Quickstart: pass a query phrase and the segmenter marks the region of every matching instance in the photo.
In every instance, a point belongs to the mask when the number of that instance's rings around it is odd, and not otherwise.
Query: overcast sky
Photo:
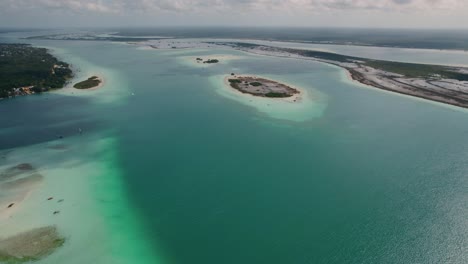
[[[468,28],[468,0],[0,0],[0,27],[85,27],[94,26],[98,27],[117,26],[278,26],[295,26],[318,27],[326,26],[341,27],[376,27],[431,28]]]

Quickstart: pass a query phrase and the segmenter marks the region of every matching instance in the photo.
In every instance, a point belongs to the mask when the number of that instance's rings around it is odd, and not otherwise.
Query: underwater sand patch
[[[31,193],[39,187],[44,180],[44,176],[34,171],[36,171],[30,164],[24,163],[5,170],[0,179],[0,220],[6,218],[11,217],[16,210],[28,197]]]
[[[64,238],[60,236],[55,226],[48,226],[30,230],[2,240],[0,240],[0,263],[23,263],[38,260],[52,253],[64,244],[65,240]]]
[[[19,179],[6,182],[0,184],[0,190],[11,191],[21,189],[29,189],[29,190],[34,188],[43,181],[44,177],[40,174],[36,173],[37,174],[33,174],[30,176],[24,177]]]
[[[58,145],[53,145],[48,147],[49,149],[58,150],[64,150],[68,149],[67,145],[63,144],[56,144]]]
[[[27,163],[22,163],[15,166],[9,168],[0,173],[0,181],[4,181],[9,180],[21,175],[35,170],[35,169],[31,164]]]

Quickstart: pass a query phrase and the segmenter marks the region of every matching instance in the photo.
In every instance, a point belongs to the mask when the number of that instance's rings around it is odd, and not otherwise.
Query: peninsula
[[[286,98],[294,96],[295,94],[299,94],[299,91],[293,88],[281,83],[275,81],[257,77],[253,76],[236,76],[232,73],[230,77],[226,77],[228,82],[231,87],[243,93],[250,94],[256,96],[262,97],[277,98]]]
[[[344,55],[328,52],[276,47],[256,44],[235,42],[215,42],[211,44],[229,46],[235,49],[251,53],[262,55],[313,60],[338,66],[347,70],[350,74],[350,78],[363,84],[385,90],[461,107],[468,108],[468,68],[462,67],[408,63],[368,59]]]
[[[64,87],[66,83],[72,76],[72,72],[68,64],[59,60],[53,56],[44,48],[38,48],[25,44],[4,44],[0,43],[0,98],[4,98],[31,94],[43,92]]]

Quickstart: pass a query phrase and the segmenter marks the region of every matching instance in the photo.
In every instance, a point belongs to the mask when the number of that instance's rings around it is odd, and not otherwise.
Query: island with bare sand
[[[464,67],[410,63],[369,59],[344,55],[322,51],[275,47],[250,43],[230,42],[214,42],[209,44],[214,44],[231,47],[238,50],[260,55],[311,60],[325,63],[337,66],[346,69],[350,79],[366,85],[384,90],[416,97],[460,107],[468,108],[468,68]]]
[[[255,76],[237,75],[233,73],[225,78],[230,87],[242,93],[249,94],[255,96],[273,98],[289,98],[299,94],[299,90],[298,90],[287,85],[279,82]]]
[[[103,82],[102,78],[101,78],[97,76],[93,76],[91,77],[90,77],[86,80],[76,83],[73,87],[77,89],[88,89],[97,88],[101,87]]]

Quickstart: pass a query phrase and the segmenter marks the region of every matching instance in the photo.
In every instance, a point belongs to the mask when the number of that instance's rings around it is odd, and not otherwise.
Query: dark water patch
[[[97,121],[97,116],[91,109],[92,101],[88,98],[65,96],[54,94],[45,94],[41,95],[28,96],[0,101],[0,128],[0,150],[19,147],[56,140],[79,134],[79,129],[86,131],[92,131],[100,127],[101,123]]]

